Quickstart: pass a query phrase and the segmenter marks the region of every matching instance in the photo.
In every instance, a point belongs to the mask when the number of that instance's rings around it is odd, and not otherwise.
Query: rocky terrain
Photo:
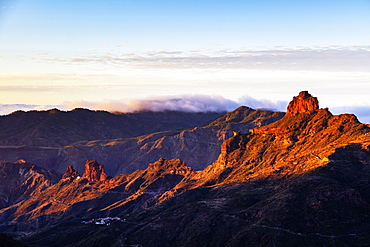
[[[27,162],[23,160],[18,161],[14,163],[7,162],[0,163],[0,176],[1,180],[0,187],[0,209],[14,204],[31,196],[40,192],[46,188],[59,181],[61,175],[57,172],[48,170],[43,168]]]
[[[107,172],[112,175],[117,175],[123,173],[130,173],[138,169],[145,169],[148,163],[156,162],[161,157],[168,159],[179,158],[195,169],[203,169],[217,159],[222,141],[232,136],[232,131],[239,130],[245,133],[251,128],[268,124],[284,116],[282,112],[258,111],[245,107],[241,107],[230,113],[191,113],[169,112],[150,113],[146,112],[117,115],[101,111],[96,112],[83,109],[78,109],[71,112],[65,112],[54,110],[39,112],[17,112],[9,116],[0,117],[0,126],[5,126],[0,133],[0,141],[5,146],[0,146],[0,161],[15,161],[23,159],[49,169],[53,169],[63,173],[68,166],[73,165],[81,174],[84,170],[83,164],[88,159],[95,159],[104,164]],[[28,124],[22,126],[23,121]],[[40,139],[40,143],[35,142]]]
[[[203,170],[194,169],[181,160],[161,158],[142,169],[129,174],[122,174],[112,177],[98,161],[89,159],[85,163],[82,176],[70,165],[59,181],[49,179],[47,184],[32,187],[32,192],[23,192],[10,205],[5,204],[0,211],[0,230],[30,246],[231,246],[370,246],[370,127],[360,123],[353,114],[332,115],[328,109],[320,109],[316,98],[303,91],[291,101],[284,117],[277,117],[269,124],[264,124],[259,111],[243,108],[222,117],[203,128],[223,125],[223,130],[230,130],[242,123],[246,125],[253,123],[257,126],[248,131],[236,128],[233,136],[222,142],[221,151],[217,159]],[[239,118],[240,122],[234,126],[226,121]],[[175,145],[161,141],[161,148]],[[41,170],[35,165],[29,164],[33,170]],[[186,135],[194,134],[190,131],[180,132]]]

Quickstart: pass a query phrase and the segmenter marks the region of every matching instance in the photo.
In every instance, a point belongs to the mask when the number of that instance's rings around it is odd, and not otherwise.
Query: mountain
[[[53,109],[45,111],[17,111],[9,115],[0,116],[0,145],[7,147],[19,146],[50,147],[57,148],[80,141],[102,140],[120,138],[128,138],[152,133],[167,130],[181,130],[191,128],[208,122],[224,114],[215,112],[200,113],[167,111],[161,112],[143,112],[115,114],[104,111],[94,111],[81,108],[77,108],[71,111],[62,111],[57,109]]]
[[[7,162],[0,163],[0,175],[1,179],[0,188],[0,208],[7,207],[27,198],[42,191],[53,184],[57,183],[62,175],[57,172],[48,170],[37,166],[35,164],[29,163],[23,160],[18,161],[14,163]]]
[[[95,160],[88,160],[85,164],[85,171],[82,176],[72,167],[68,167],[62,179],[58,182],[34,193],[23,200],[0,210],[0,230],[12,235],[28,246],[231,246],[370,246],[370,238],[370,127],[359,122],[352,114],[332,115],[328,109],[320,109],[316,98],[304,90],[289,103],[285,116],[267,125],[254,128],[247,132],[235,131],[233,136],[222,143],[219,158],[203,170],[196,171],[178,159],[160,159],[148,165],[146,169],[136,171],[130,174],[123,174],[110,178],[108,171]]]
[[[220,146],[222,142],[232,136],[234,131],[240,131],[244,133],[257,126],[262,126],[273,122],[283,117],[285,113],[277,112],[255,110],[247,107],[239,107],[239,108],[218,118],[204,126],[199,126],[191,129],[180,131],[168,131],[155,133],[134,138],[123,138],[111,140],[87,141],[83,141],[64,147],[59,157],[62,161],[59,166],[61,169],[54,167],[52,168],[59,170],[65,169],[67,164],[72,165],[78,170],[82,172],[83,168],[81,165],[86,159],[93,158],[106,165],[106,169],[109,174],[115,175],[123,173],[130,173],[138,169],[145,169],[148,163],[152,163],[161,158],[169,159],[180,159],[188,165],[196,170],[201,170],[215,161],[220,153]]]
[[[73,165],[78,172],[83,173],[83,164],[88,159],[96,159],[106,166],[106,171],[113,176],[123,173],[130,173],[138,169],[145,169],[148,163],[152,163],[162,157],[168,159],[179,158],[195,169],[202,169],[216,160],[220,152],[219,147],[222,141],[232,136],[232,131],[239,130],[246,132],[251,128],[267,124],[281,118],[285,114],[266,111],[258,111],[245,107],[241,107],[227,114],[218,113],[154,112],[142,112],[117,115],[102,111],[91,111],[84,109],[79,109],[69,112],[54,110],[35,112],[17,112],[8,116],[0,117],[0,126],[5,126],[0,134],[3,146],[0,146],[0,160],[7,161],[22,159],[35,163],[46,168],[64,172],[67,166]]]
[[[49,186],[41,191],[36,191],[29,197],[7,208],[0,210],[0,220],[6,223],[0,224],[0,229],[7,229],[16,227],[15,229],[26,231],[34,231],[52,224],[75,218],[97,217],[106,216],[111,213],[124,208],[126,213],[134,211],[141,207],[145,208],[156,203],[156,197],[164,192],[170,190],[182,180],[187,178],[196,173],[193,169],[189,167],[183,162],[177,159],[169,160],[161,159],[151,164],[144,170],[139,170],[131,174],[124,174],[111,178],[105,174],[104,167],[98,164],[96,160],[90,160],[86,161],[84,174],[81,176],[73,170],[73,167],[68,167],[61,180],[57,183]]]

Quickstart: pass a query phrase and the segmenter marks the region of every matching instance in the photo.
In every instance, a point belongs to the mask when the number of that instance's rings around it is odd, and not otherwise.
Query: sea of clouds
[[[125,113],[143,111],[174,111],[197,112],[228,112],[234,110],[238,107],[243,105],[255,109],[259,109],[275,111],[285,111],[288,101],[273,101],[265,99],[256,99],[250,96],[245,96],[237,100],[230,100],[218,95],[180,95],[173,96],[132,100],[118,100],[88,101],[69,101],[65,102],[61,105],[36,105],[14,104],[0,104],[0,115],[6,115],[16,111],[45,110],[55,108],[63,110],[71,110],[75,108],[87,108],[93,110],[105,110],[111,112],[120,112]],[[333,114],[339,114],[348,113],[355,114],[362,123],[370,123],[370,106],[358,106],[340,106],[328,107]]]

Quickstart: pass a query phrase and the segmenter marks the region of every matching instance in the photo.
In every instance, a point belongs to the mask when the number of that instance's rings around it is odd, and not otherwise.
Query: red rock
[[[103,165],[99,165],[97,161],[93,159],[89,160],[87,160],[85,164],[85,170],[83,175],[82,178],[86,178],[88,181],[92,182],[103,181],[107,179],[108,177],[108,176],[104,171],[104,167]]]
[[[80,176],[80,174],[76,171],[75,170],[73,167],[74,166],[69,166],[66,168],[66,172],[62,177],[62,179],[74,179]]]
[[[301,91],[298,96],[294,97],[293,98],[293,99],[289,104],[287,108],[287,115],[296,115],[300,113],[308,113],[316,111],[319,109],[319,104],[317,98],[308,93],[308,91]]]

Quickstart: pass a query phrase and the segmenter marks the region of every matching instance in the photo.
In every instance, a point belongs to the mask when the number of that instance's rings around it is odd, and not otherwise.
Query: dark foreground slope
[[[75,174],[65,177],[58,183],[17,204],[0,211],[3,222],[0,229],[16,235],[22,242],[32,246],[314,246],[370,246],[370,128],[358,122],[354,115],[333,116],[327,109],[319,109],[317,99],[302,91],[289,105],[285,117],[269,125],[255,128],[248,134],[238,134],[223,142],[219,159],[202,171],[195,171],[179,160],[159,160],[149,165],[147,169],[111,178],[104,176],[93,182],[88,174],[80,177],[69,168],[68,174]],[[81,223],[106,216],[120,216],[119,220],[111,220],[107,224]],[[102,167],[87,161],[85,169],[94,174],[102,174]]]

